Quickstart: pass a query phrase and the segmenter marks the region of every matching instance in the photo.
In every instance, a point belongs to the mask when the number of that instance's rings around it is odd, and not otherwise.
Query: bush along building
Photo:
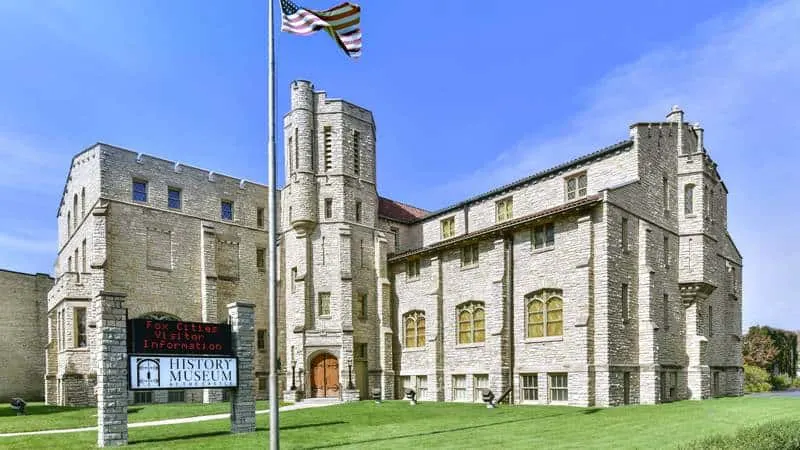
[[[741,345],[741,257],[727,231],[727,189],[703,144],[703,128],[684,121],[684,113],[675,106],[664,121],[631,124],[629,139],[433,213],[379,196],[376,175],[376,130],[372,112],[343,100],[332,99],[305,80],[291,83],[291,109],[284,119],[284,186],[279,195],[279,342],[282,367],[281,387],[293,401],[314,396],[366,400],[377,389],[383,398],[402,398],[404,388],[414,388],[418,400],[480,402],[482,388],[498,394],[510,389],[509,401],[519,403],[612,406],[742,394],[743,381]],[[130,317],[167,317],[199,321],[223,321],[225,304],[244,299],[256,303],[257,323],[266,325],[266,187],[100,143],[75,156],[59,211],[59,253],[55,285],[48,297],[49,346],[47,350],[46,393],[51,404],[91,404],[95,350],[93,299],[102,291],[125,293]],[[220,400],[224,392],[207,390],[131,394],[131,401]],[[267,331],[259,328],[256,367],[266,368]],[[266,373],[256,368],[260,398],[266,397]]]

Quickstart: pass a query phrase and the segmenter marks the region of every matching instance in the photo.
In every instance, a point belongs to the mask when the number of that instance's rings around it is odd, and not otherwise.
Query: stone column
[[[216,256],[217,236],[213,224],[201,223],[201,317],[203,322],[217,323],[217,283]],[[218,402],[222,400],[222,390],[216,389],[202,389],[203,403],[207,403]]]
[[[375,239],[374,265],[376,274],[376,308],[378,323],[378,339],[379,353],[378,367],[380,371],[380,387],[384,399],[395,399],[395,381],[393,346],[394,335],[393,330],[393,314],[391,300],[391,282],[388,277],[387,257],[388,251],[388,242],[383,232],[377,232]]]
[[[233,347],[238,359],[238,388],[232,389],[231,398],[231,433],[238,433],[254,432],[256,430],[255,409],[256,409],[254,383],[254,363],[253,359],[255,347],[254,310],[255,304],[245,302],[235,302],[227,305],[229,313],[232,335]]]
[[[99,354],[97,360],[97,395],[98,447],[105,447],[126,445],[128,441],[127,412],[128,399],[127,382],[128,373],[127,348],[126,310],[123,305],[126,295],[101,291],[95,299],[96,308],[98,315]]]

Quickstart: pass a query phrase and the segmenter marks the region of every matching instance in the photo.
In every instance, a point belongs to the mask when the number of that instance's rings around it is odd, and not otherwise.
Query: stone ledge
[[[106,291],[100,291],[97,295],[96,297],[107,297],[126,298],[128,294],[123,293]]]
[[[235,301],[237,302],[233,302],[226,305],[227,308],[239,307],[246,308],[255,308],[256,304],[251,302],[243,301]]]

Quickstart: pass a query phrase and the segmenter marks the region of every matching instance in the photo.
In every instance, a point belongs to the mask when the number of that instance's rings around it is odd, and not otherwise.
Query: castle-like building
[[[703,129],[684,121],[684,113],[675,106],[663,122],[634,123],[629,129],[629,139],[432,213],[379,196],[376,175],[376,130],[372,112],[342,100],[332,99],[305,80],[291,83],[291,109],[284,119],[285,184],[279,195],[279,337],[282,391],[295,385],[304,397],[340,397],[352,381],[362,399],[378,387],[384,398],[400,398],[404,387],[414,388],[422,401],[481,401],[481,389],[506,392],[514,403],[593,405],[644,404],[742,394],[741,258],[727,230],[727,189],[703,145]],[[45,391],[48,404],[92,404],[96,353],[95,300],[102,291],[124,294],[129,317],[162,317],[196,321],[224,322],[228,303],[242,299],[257,304],[256,378],[259,398],[267,393],[267,190],[265,186],[104,144],[97,144],[74,156],[58,213],[59,245],[55,284],[48,294]],[[224,398],[224,391],[131,392],[131,402],[212,401]]]

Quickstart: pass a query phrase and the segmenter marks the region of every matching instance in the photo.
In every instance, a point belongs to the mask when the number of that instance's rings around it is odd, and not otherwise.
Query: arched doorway
[[[338,397],[339,391],[339,370],[338,361],[336,357],[328,353],[324,353],[314,357],[311,363],[311,375],[310,380],[312,397]]]

